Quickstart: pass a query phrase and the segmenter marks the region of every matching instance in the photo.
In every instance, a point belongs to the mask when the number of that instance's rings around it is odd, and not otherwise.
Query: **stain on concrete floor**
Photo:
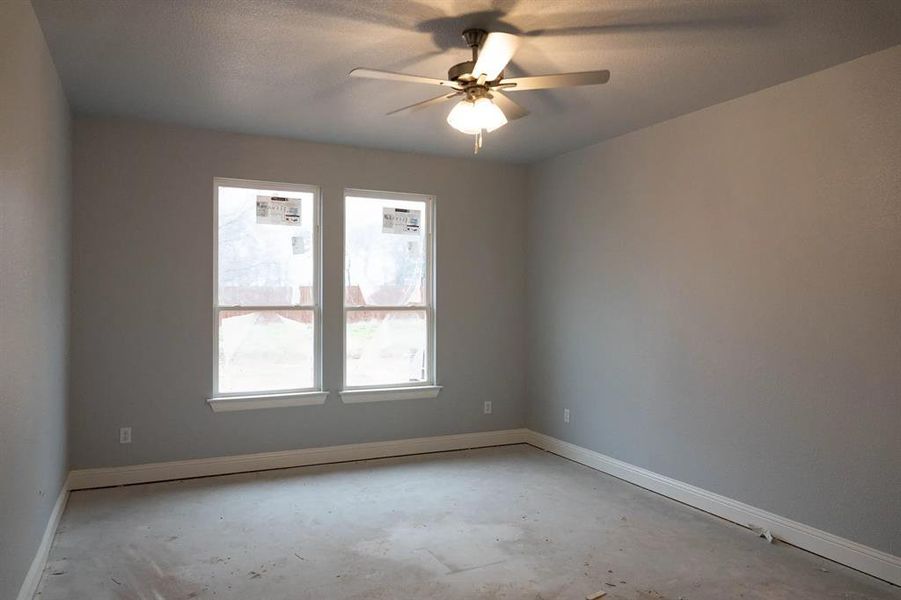
[[[43,600],[77,599],[104,600],[248,599],[333,600],[508,598],[578,600],[601,589],[608,592],[604,600],[901,600],[901,589],[782,543],[769,544],[748,530],[535,448],[522,445],[74,492],[64,514],[37,597]]]

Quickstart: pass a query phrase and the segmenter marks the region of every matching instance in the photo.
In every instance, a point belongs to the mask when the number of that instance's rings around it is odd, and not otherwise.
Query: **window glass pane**
[[[283,191],[229,187],[218,187],[218,304],[228,306],[313,305],[313,194],[307,192]],[[278,210],[294,209],[293,199],[300,199],[300,222],[293,218],[278,219]],[[285,201],[275,200],[268,203],[265,198],[272,197],[292,199]],[[258,207],[258,197],[263,197],[264,206]]]
[[[219,391],[225,393],[288,390],[314,388],[314,312],[309,310],[271,311],[224,311],[219,311]]]
[[[426,311],[367,311],[347,311],[347,336],[346,379],[349,386],[404,384],[427,381],[427,330]]]
[[[347,196],[345,207],[345,305],[350,306],[391,306],[424,305],[426,301],[426,201],[388,200]]]

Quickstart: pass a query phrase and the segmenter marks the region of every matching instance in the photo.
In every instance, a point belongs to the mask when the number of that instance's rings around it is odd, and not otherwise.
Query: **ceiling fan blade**
[[[512,58],[519,46],[520,40],[516,35],[506,33],[494,32],[489,33],[479,52],[478,58],[474,66],[472,75],[477,78],[483,75],[487,81],[492,81],[497,78]]]
[[[529,111],[497,90],[492,90],[491,93],[493,102],[502,110],[508,121],[511,121],[528,115]]]
[[[516,84],[511,87],[503,87],[504,91],[509,92],[590,85],[603,84],[610,80],[610,70],[593,71],[534,76],[504,79],[501,85]]]
[[[462,92],[454,92],[449,94],[443,95],[420,102],[394,110],[385,114],[391,115],[406,111],[416,111],[434,105],[439,104],[462,94]]]
[[[456,82],[420,76],[366,68],[355,68],[348,75],[354,77],[383,80],[434,85],[456,88],[459,86]]]

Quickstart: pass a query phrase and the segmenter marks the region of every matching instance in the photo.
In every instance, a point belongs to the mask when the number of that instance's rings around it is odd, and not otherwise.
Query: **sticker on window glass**
[[[263,224],[297,226],[301,226],[301,199],[283,197],[258,195],[256,202],[256,220],[257,224]]]
[[[419,235],[421,222],[421,211],[401,208],[383,207],[383,233],[415,235]]]
[[[292,246],[292,251],[294,255],[299,255],[305,253],[306,251],[305,239],[301,236],[294,236],[291,238]]]

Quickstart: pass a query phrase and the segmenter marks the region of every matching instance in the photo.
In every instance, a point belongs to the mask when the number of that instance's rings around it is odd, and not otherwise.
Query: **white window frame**
[[[435,237],[436,197],[432,195],[403,192],[388,192],[347,188],[344,192],[342,207],[342,229],[343,233],[341,266],[342,270],[341,287],[342,307],[342,390],[340,394],[344,403],[349,403],[426,398],[435,398],[442,387],[438,385],[436,342],[437,321],[436,312],[435,267],[436,246]],[[378,200],[394,200],[424,202],[427,229],[425,243],[426,260],[425,305],[410,306],[406,305],[397,306],[391,305],[348,306],[346,302],[346,283],[344,272],[346,265],[346,200],[348,196]],[[422,311],[426,311],[427,342],[426,346],[427,358],[427,380],[422,382],[399,383],[357,386],[348,386],[347,381],[347,317],[349,312],[360,311]]]
[[[321,228],[321,195],[319,187],[314,185],[215,177],[213,181],[213,251],[213,396],[206,401],[215,412],[323,404],[329,394],[322,389],[322,307],[321,284],[322,275]],[[220,305],[218,274],[219,244],[218,234],[219,222],[219,190],[223,187],[308,193],[313,194],[313,237],[312,241],[313,265],[312,305],[257,306],[241,305]],[[308,310],[313,312],[314,338],[314,386],[309,388],[225,393],[219,391],[219,313],[224,310],[273,311],[280,310]]]

